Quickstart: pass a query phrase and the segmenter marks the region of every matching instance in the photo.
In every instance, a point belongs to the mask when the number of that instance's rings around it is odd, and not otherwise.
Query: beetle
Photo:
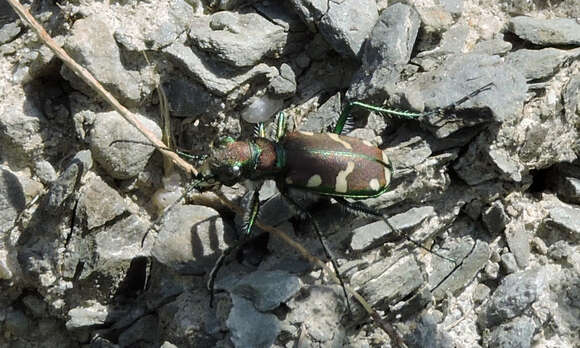
[[[214,284],[218,271],[229,254],[241,245],[253,238],[252,229],[260,208],[259,191],[264,179],[273,179],[282,196],[297,210],[305,215],[311,222],[326,255],[332,263],[335,273],[341,284],[349,308],[348,298],[337,264],[326,245],[318,224],[306,208],[288,194],[289,190],[301,190],[333,198],[349,210],[360,214],[382,218],[394,232],[400,234],[388,221],[383,214],[361,204],[350,202],[346,198],[358,200],[380,196],[389,189],[394,170],[392,163],[381,149],[364,140],[342,135],[352,108],[356,107],[409,119],[415,119],[437,113],[445,113],[472,97],[491,87],[491,83],[480,88],[449,106],[426,113],[414,113],[382,108],[355,101],[348,104],[343,110],[332,133],[316,133],[297,131],[286,134],[286,121],[283,113],[279,113],[274,140],[266,139],[263,124],[258,125],[258,136],[243,141],[226,140],[204,161],[194,185],[201,190],[223,185],[230,186],[245,179],[253,180],[258,184],[246,193],[245,202],[245,214],[239,242],[223,251],[209,274],[208,285],[211,306],[214,298]],[[408,240],[420,246],[420,244],[405,236]]]

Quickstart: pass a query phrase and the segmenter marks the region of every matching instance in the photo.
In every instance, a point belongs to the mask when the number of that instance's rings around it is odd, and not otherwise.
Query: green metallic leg
[[[265,138],[266,136],[266,134],[265,127],[263,122],[260,122],[256,124],[254,131],[254,136],[256,137]]]
[[[493,82],[485,85],[479,88],[462,98],[447,106],[423,113],[416,113],[399,110],[383,108],[356,101],[349,102],[343,110],[333,132],[337,134],[341,134],[348,117],[354,107],[360,108],[371,111],[395,116],[397,117],[409,119],[414,119],[440,113],[444,114],[454,109],[459,105],[482,92],[490,89],[494,84]]]
[[[419,113],[414,113],[398,110],[382,108],[356,101],[352,102],[349,102],[342,111],[333,131],[335,133],[340,135],[343,130],[347,120],[353,108],[357,107],[360,108],[371,111],[387,114],[409,119],[415,119],[424,115],[425,114]]]
[[[246,243],[253,238],[252,233],[252,228],[258,215],[260,207],[259,195],[259,191],[263,183],[259,183],[254,189],[248,191],[243,199],[246,201],[242,227],[241,226],[240,239],[238,242],[224,250],[214,265],[209,274],[209,278],[207,283],[207,287],[210,293],[210,307],[213,307],[213,302],[215,290],[214,287],[218,271],[223,265],[227,257]]]
[[[326,256],[331,262],[333,268],[342,288],[343,292],[345,298],[348,311],[351,313],[351,309],[348,294],[341,275],[339,271],[339,266],[326,244],[324,237],[321,232],[321,230],[317,222],[307,209],[291,197],[288,194],[287,190],[282,186],[278,185],[279,190],[281,194],[296,210],[305,215],[312,224]]]
[[[434,255],[451,262],[455,263],[457,261],[450,258],[432,251],[425,247],[420,242],[416,241],[411,238],[405,233],[396,228],[389,222],[387,217],[381,213],[361,203],[352,203],[341,197],[333,197],[337,202],[345,207],[349,211],[355,214],[374,217],[382,219],[387,225],[397,236],[401,236],[405,238],[405,239],[418,247],[423,249]]]
[[[245,201],[244,208],[245,212],[243,218],[243,223],[241,229],[240,240],[249,240],[252,236],[252,228],[258,215],[260,207],[259,192],[263,183],[260,182],[252,189],[247,192],[244,196],[243,201]]]
[[[276,132],[275,141],[278,142],[284,137],[286,130],[287,125],[286,118],[285,114],[282,112],[280,112],[277,117],[276,124]]]

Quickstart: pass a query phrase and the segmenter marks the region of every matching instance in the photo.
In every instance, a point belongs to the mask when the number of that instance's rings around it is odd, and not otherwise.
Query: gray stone
[[[16,38],[21,31],[21,27],[19,23],[17,22],[11,22],[1,26],[0,31],[0,45],[10,42]]]
[[[156,315],[147,315],[140,318],[132,325],[120,334],[118,340],[119,346],[124,347],[136,346],[143,347],[159,346],[159,338],[158,319]]]
[[[49,191],[47,201],[47,205],[49,213],[58,214],[61,206],[72,193],[78,190],[82,177],[92,168],[93,162],[91,152],[87,150],[83,150],[78,152],[72,159],[67,167],[51,185]]]
[[[530,235],[526,229],[525,224],[520,221],[515,221],[512,223],[508,224],[504,231],[505,235],[506,241],[511,252],[514,256],[518,264],[521,269],[525,269],[529,263],[530,251]]]
[[[567,202],[572,203],[580,203],[580,178],[570,177],[563,177],[558,184],[558,197]]]
[[[352,237],[350,246],[353,251],[358,252],[368,250],[384,243],[390,236],[393,232],[383,219],[357,228],[352,231]]]
[[[276,113],[282,109],[284,104],[282,100],[277,98],[270,97],[269,95],[263,95],[259,97],[254,97],[249,100],[249,104],[240,113],[242,118],[247,122],[252,123],[265,122],[270,120]]]
[[[569,18],[562,18],[544,19],[521,16],[511,18],[510,25],[510,30],[516,35],[522,39],[537,45],[545,46],[568,45],[580,45],[580,24],[575,19]]]
[[[383,11],[371,32],[362,52],[362,65],[354,77],[347,95],[349,99],[357,99],[372,104],[382,104],[388,91],[399,79],[403,67],[409,61],[421,22],[418,14],[412,7],[398,3]]]
[[[163,50],[173,62],[203,85],[206,88],[219,96],[224,96],[248,81],[255,79],[269,79],[278,75],[278,71],[275,67],[271,67],[263,63],[258,64],[249,69],[240,70],[218,64],[194,49],[186,46],[180,40],[165,48]]]
[[[160,262],[180,272],[188,274],[204,274],[211,269],[219,255],[233,242],[232,235],[233,231],[224,224],[222,219],[216,211],[208,207],[184,205],[176,207],[169,211],[163,219],[159,228],[160,232],[151,251],[152,255]]]
[[[430,217],[435,216],[435,210],[433,206],[424,206],[420,207],[417,207],[410,209],[406,212],[395,215],[389,218],[389,222],[397,229],[404,232],[416,227],[420,225],[426,219]]]
[[[564,104],[565,114],[567,119],[574,119],[580,112],[580,74],[576,74],[571,77],[566,86],[563,93]]]
[[[455,347],[453,340],[449,334],[446,331],[438,329],[436,320],[430,314],[423,314],[420,318],[413,323],[413,331],[409,334],[405,335],[405,343],[410,347],[426,347],[433,348],[437,347],[444,348],[450,348]]]
[[[0,231],[8,231],[14,224],[19,213],[25,209],[26,205],[26,198],[22,184],[17,176],[5,166],[0,165]]]
[[[502,233],[505,228],[506,224],[509,222],[509,218],[506,213],[503,205],[501,201],[496,201],[491,204],[491,206],[485,210],[482,214],[482,220],[484,224],[488,230],[492,235],[496,235]]]
[[[174,301],[168,303],[159,308],[157,312],[160,325],[160,330],[164,339],[173,343],[179,347],[215,347],[217,338],[212,337],[225,329],[218,321],[216,314],[219,310],[213,311],[208,309],[208,297],[205,288],[203,292],[195,291],[185,291],[177,295]],[[200,281],[197,283],[204,283],[206,282]]]
[[[40,297],[33,295],[26,295],[22,300],[22,302],[30,312],[35,318],[41,318],[47,314],[47,305]]]
[[[25,98],[22,94],[11,98],[4,98],[0,106],[0,142],[2,149],[2,158],[16,164],[20,164],[24,161],[29,159],[38,157],[44,151],[45,145],[44,139],[49,137],[47,130],[47,121],[43,113],[31,98]]]
[[[574,254],[574,249],[568,245],[567,241],[560,241],[556,242],[549,247],[548,252],[548,256],[552,259],[558,262],[567,261],[568,258]]]
[[[467,241],[454,250],[452,255],[446,255],[455,259],[461,262],[458,268],[453,269],[455,266],[448,261],[440,258],[434,258],[433,263],[434,272],[429,277],[429,284],[433,287],[438,286],[431,291],[436,300],[440,300],[444,298],[448,292],[455,293],[467,286],[475,277],[479,271],[483,269],[489,260],[490,249],[487,243],[478,240],[474,247],[472,242]],[[461,258],[457,257],[461,255],[466,255]]]
[[[547,290],[549,276],[544,268],[538,268],[511,274],[504,278],[492,295],[484,311],[481,312],[478,320],[483,327],[495,326],[518,316],[529,310],[530,306],[537,300],[538,296]]]
[[[231,339],[235,347],[262,347],[267,348],[271,347],[280,331],[280,324],[276,316],[272,314],[262,313],[256,310],[251,301],[236,295],[232,295],[232,302],[233,306],[226,323],[231,332]]]
[[[310,112],[300,126],[300,130],[318,133],[322,131],[326,131],[338,118],[341,112],[340,98],[340,94],[335,94],[326,101],[314,111]]]
[[[453,23],[453,19],[450,13],[444,9],[440,6],[436,6],[432,7],[417,7],[416,10],[420,16],[423,28],[427,34],[436,33],[440,33],[448,29]]]
[[[181,33],[189,29],[191,23],[196,20],[194,1],[176,0],[167,3],[161,2],[152,3],[151,6],[136,6],[130,11],[124,12],[124,16],[120,19],[121,23],[117,27],[114,33],[114,37],[117,42],[125,47],[127,50],[140,52],[148,50],[156,51],[173,43]],[[164,15],[152,15],[162,13]]]
[[[526,97],[527,87],[526,82],[521,73],[510,66],[504,64],[500,57],[477,54],[455,55],[447,59],[443,65],[435,71],[422,74],[402,91],[414,110],[431,110],[449,105],[466,96],[469,91],[474,91],[493,81],[492,87],[456,107],[457,110],[489,109],[495,121],[502,122],[515,115],[520,110]],[[468,120],[464,120],[467,124],[472,125],[482,122],[491,121],[487,119],[479,120],[474,115]],[[450,129],[441,128],[437,134],[449,134]]]
[[[283,63],[280,67],[280,75],[272,79],[268,88],[269,93],[276,97],[281,98],[286,98],[290,97],[296,93],[296,77],[294,72],[291,67],[287,64]]]
[[[473,53],[476,53],[488,55],[504,55],[509,52],[510,52],[512,48],[512,44],[510,42],[499,39],[493,39],[489,40],[482,41],[477,43],[473,49]]]
[[[486,346],[490,347],[507,348],[530,348],[532,345],[532,340],[536,327],[534,320],[526,316],[515,318],[515,319],[507,323],[502,324],[495,328],[491,333],[489,339],[486,343]]]
[[[79,200],[78,205],[81,215],[85,221],[89,230],[103,225],[119,216],[125,212],[127,208],[126,204],[122,197],[112,188],[99,177],[97,176],[83,187],[82,194]]]
[[[142,248],[141,243],[149,225],[139,217],[135,215],[131,215],[126,218],[122,219],[111,226],[96,234],[95,239],[95,257],[98,262],[97,266],[102,272],[110,270],[114,265],[127,264],[136,257],[143,256],[148,256],[147,251]]]
[[[487,286],[483,284],[479,283],[481,284],[477,284],[472,296],[472,299],[475,305],[478,306],[488,299],[491,292],[491,289]]]
[[[439,54],[459,54],[463,52],[469,34],[470,28],[468,25],[459,23],[450,28],[445,32],[443,34],[439,46],[436,51]]]
[[[40,160],[34,163],[34,172],[36,176],[40,179],[43,184],[48,184],[55,180],[56,180],[57,176],[56,172],[54,168],[51,163],[45,160]]]
[[[496,170],[492,170],[491,168],[495,169],[489,158],[488,151],[489,151],[488,142],[492,141],[487,133],[482,133],[473,141],[469,144],[467,150],[458,160],[453,166],[455,171],[461,179],[470,186],[474,186],[497,178],[500,174]]]
[[[502,148],[491,148],[488,153],[490,161],[494,164],[497,169],[502,177],[502,179],[511,181],[520,182],[522,181],[522,173],[524,169],[521,163],[517,162],[513,157],[506,149]]]
[[[210,0],[208,6],[210,8],[217,10],[233,10],[237,8],[242,8],[253,4],[258,1],[256,0]]]
[[[573,241],[577,241],[580,237],[580,208],[574,207],[574,206],[562,203],[549,208],[549,218],[545,221],[549,224],[554,226],[559,229],[563,232],[568,234],[569,238]]]
[[[484,274],[487,279],[497,279],[499,275],[500,266],[499,263],[495,262],[488,262],[484,269]]]
[[[197,83],[184,78],[183,77],[175,76],[163,84],[163,87],[167,97],[172,117],[193,117],[205,114],[211,109],[214,104],[219,104],[218,102],[204,87]]]
[[[285,303],[299,291],[300,287],[300,283],[299,278],[284,271],[256,271],[246,276],[236,283],[232,289],[232,293],[243,297],[249,300],[253,303],[257,310],[264,312],[272,310],[278,307],[281,303]]]
[[[528,81],[533,80],[541,80],[546,79],[554,75],[559,69],[568,60],[573,57],[572,52],[551,48],[545,48],[540,50],[520,49],[505,55],[506,62],[522,73]]]
[[[131,142],[132,141],[150,143],[143,134],[115,112],[109,112],[97,114],[95,120],[94,125],[89,138],[90,148],[95,161],[110,175],[116,179],[129,179],[134,177],[143,171],[147,163],[155,150],[154,146],[149,146]],[[137,119],[150,131],[159,138],[161,137],[161,130],[156,123],[142,116],[137,115]]]
[[[517,272],[519,269],[518,264],[516,261],[516,259],[512,253],[506,253],[501,255],[501,266],[504,272],[504,273],[509,274]]]
[[[460,15],[462,13],[463,9],[463,0],[439,0],[439,2],[444,9],[449,12],[456,15]]]
[[[139,77],[137,73],[125,69],[121,60],[121,54],[107,23],[103,21],[96,15],[76,20],[71,30],[72,34],[65,40],[65,49],[75,61],[91,72],[96,79],[108,90],[123,101],[135,103],[140,100],[141,96]],[[84,82],[80,82],[76,76],[67,69],[60,71],[65,79],[69,80],[82,90],[86,90]]]
[[[257,13],[239,13],[223,11],[215,13],[209,16],[198,17],[193,21],[188,35],[193,45],[214,58],[236,67],[252,67],[265,59],[281,52],[288,39],[288,32],[285,32],[284,28],[273,23]]]
[[[409,255],[405,256],[395,255],[397,256],[380,261],[361,271],[355,273],[351,278],[351,283],[360,288],[359,293],[366,299],[368,303],[374,306],[384,306],[400,300],[404,298],[420,287],[424,282],[424,278],[423,271],[413,256]],[[384,285],[389,284],[389,286]]]
[[[68,315],[69,319],[66,323],[66,329],[71,330],[82,328],[87,328],[96,325],[101,325],[105,323],[107,318],[109,315],[109,311],[108,307],[101,304],[97,302],[94,302],[85,307],[76,307],[69,310]]]
[[[348,0],[340,2],[330,2],[318,0],[293,0],[292,3],[296,11],[311,28],[317,26],[321,34],[334,50],[346,58],[358,58],[362,45],[375,23],[378,17],[378,13],[375,1],[369,0]]]
[[[292,309],[288,314],[287,321],[290,325],[303,328],[301,331],[301,335],[305,344],[311,343],[319,346],[338,347],[344,345],[345,329],[341,323],[341,319],[345,312],[344,298],[340,286],[310,286],[306,291],[307,296],[301,296],[289,304]]]
[[[392,237],[392,231],[385,221],[379,219],[379,221],[363,226],[357,228],[352,231],[351,249],[354,251],[362,251],[370,249],[382,244]],[[407,232],[420,224],[429,217],[434,216],[434,208],[430,206],[413,208],[403,213],[392,216],[388,220],[391,225],[396,229],[403,232]]]
[[[4,330],[8,333],[17,337],[27,337],[27,335],[30,335],[30,331],[34,325],[32,321],[28,318],[24,312],[19,310],[12,309],[7,311],[3,324]]]

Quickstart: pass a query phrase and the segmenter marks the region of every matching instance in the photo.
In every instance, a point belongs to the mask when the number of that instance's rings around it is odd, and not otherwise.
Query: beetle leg
[[[263,183],[264,182],[259,182],[251,188],[248,191],[244,196],[242,201],[244,202],[243,207],[245,211],[243,218],[243,221],[241,229],[240,239],[244,241],[249,239],[251,236],[251,231],[259,212],[260,207],[259,192]]]
[[[335,274],[339,281],[343,291],[345,297],[347,308],[349,313],[351,313],[349,298],[341,275],[339,271],[339,266],[326,244],[325,239],[321,232],[320,228],[317,222],[307,209],[305,208],[288,194],[287,190],[282,185],[278,185],[279,190],[282,196],[300,213],[304,214],[313,226],[327,258],[331,261]]]
[[[387,216],[359,202],[355,203],[347,201],[344,197],[333,197],[337,202],[345,207],[349,211],[353,213],[358,215],[369,216],[379,218],[383,220],[387,225],[395,234],[395,235],[404,237],[405,239],[418,247],[425,250],[434,255],[451,262],[455,263],[457,261],[428,249],[419,242],[414,240],[409,236],[393,226],[388,220]]]
[[[265,138],[266,136],[266,134],[265,127],[263,122],[259,122],[255,125],[254,130],[254,136],[257,137]]]
[[[341,134],[346,123],[346,121],[352,110],[355,107],[361,108],[370,111],[386,114],[408,119],[415,119],[428,116],[435,114],[446,114],[450,111],[454,110],[457,106],[465,102],[479,94],[491,88],[495,84],[491,82],[475,90],[469,94],[450,104],[444,107],[437,108],[431,111],[422,113],[416,113],[400,110],[383,108],[356,101],[349,102],[342,111],[333,133]]]
[[[223,265],[227,257],[233,252],[242,246],[252,238],[252,228],[258,215],[260,206],[259,195],[259,191],[263,183],[259,182],[258,184],[248,190],[243,199],[244,202],[243,206],[245,210],[243,221],[238,242],[224,250],[223,252],[217,260],[209,274],[209,277],[207,287],[210,292],[210,307],[213,306],[215,280],[216,280],[218,271]]]
[[[284,137],[286,130],[287,126],[286,117],[284,113],[280,112],[277,117],[276,124],[276,132],[275,141],[278,142]]]

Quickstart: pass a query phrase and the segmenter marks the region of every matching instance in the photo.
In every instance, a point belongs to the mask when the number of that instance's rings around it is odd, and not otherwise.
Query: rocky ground
[[[224,135],[249,137],[253,127],[245,121],[268,119],[282,109],[290,116],[290,128],[320,132],[331,124],[348,99],[419,113],[448,105],[490,82],[494,85],[446,113],[408,120],[357,111],[349,135],[371,141],[386,151],[396,167],[392,191],[364,202],[389,216],[390,223],[431,249],[432,253],[395,237],[385,222],[349,215],[332,201],[311,202],[310,211],[321,227],[346,279],[395,329],[409,347],[580,347],[580,137],[580,7],[575,0],[541,1],[409,0],[390,5],[381,0],[203,1],[199,0],[125,1],[33,1],[30,11],[77,62],[84,66],[158,137],[170,135],[179,148],[199,156],[209,153],[212,142]],[[215,308],[208,307],[207,275],[221,251],[235,241],[240,219],[213,196],[194,193],[164,216],[153,232],[146,233],[162,209],[179,195],[187,183],[185,176],[150,146],[126,141],[144,141],[143,136],[116,113],[54,55],[3,1],[0,5],[0,346],[19,347],[343,347],[390,347],[393,341],[351,298],[352,314],[347,310],[341,288],[279,238],[265,235],[246,247],[219,272]],[[296,216],[281,199],[270,181],[261,190],[263,222],[280,228],[320,258],[324,255],[309,223]],[[239,185],[221,190],[238,203],[246,189]]]

